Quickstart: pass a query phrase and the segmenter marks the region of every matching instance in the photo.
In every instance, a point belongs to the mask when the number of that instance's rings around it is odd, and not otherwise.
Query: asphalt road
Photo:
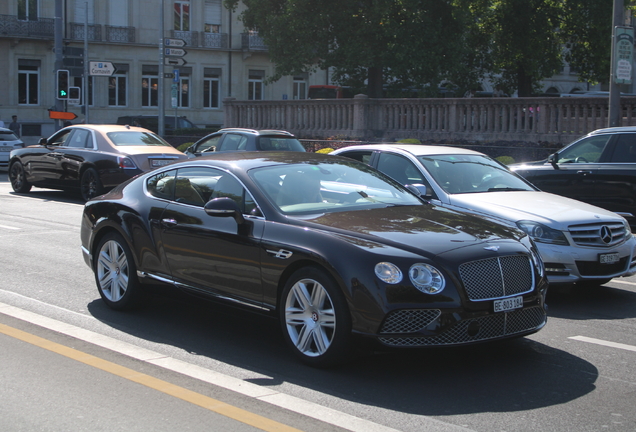
[[[146,307],[134,313],[118,313],[106,308],[99,298],[91,270],[84,264],[79,247],[79,220],[83,204],[72,195],[37,188],[27,195],[13,195],[5,173],[0,171],[0,401],[0,430],[215,430],[274,430],[287,427],[310,431],[348,430],[361,431],[636,431],[636,277],[617,279],[598,289],[551,288],[548,295],[550,321],[540,333],[508,342],[453,349],[359,353],[349,364],[330,370],[316,370],[298,363],[286,349],[276,320],[198,300],[168,290],[158,293]]]

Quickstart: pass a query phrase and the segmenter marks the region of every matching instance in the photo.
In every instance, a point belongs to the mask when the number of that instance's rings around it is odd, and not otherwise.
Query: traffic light
[[[69,92],[69,70],[57,70],[57,99],[63,100],[67,100],[69,96],[68,92]]]
[[[81,89],[78,87],[71,86],[68,90],[68,97],[69,101],[74,100],[79,101],[81,98]]]

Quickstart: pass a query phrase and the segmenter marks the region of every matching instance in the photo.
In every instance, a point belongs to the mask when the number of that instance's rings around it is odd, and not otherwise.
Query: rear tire
[[[24,167],[21,162],[17,161],[12,163],[9,169],[9,177],[13,190],[17,193],[27,193],[31,190],[32,186],[31,184],[27,182]]]
[[[84,201],[87,201],[103,193],[103,188],[98,174],[96,170],[92,168],[87,168],[82,174],[80,181],[80,190],[81,196]]]
[[[351,351],[351,317],[343,293],[334,281],[325,272],[314,267],[306,267],[296,271],[289,279],[283,291],[279,311],[282,328],[285,340],[297,356],[305,363],[314,367],[326,367],[343,362]]]
[[[117,233],[109,233],[99,242],[94,259],[94,274],[98,290],[104,302],[111,308],[117,310],[127,310],[132,309],[139,305],[142,299],[142,288],[137,276],[135,263],[131,252],[123,237]]]

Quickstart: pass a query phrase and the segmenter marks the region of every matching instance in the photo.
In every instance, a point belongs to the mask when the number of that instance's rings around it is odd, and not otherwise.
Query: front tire
[[[11,164],[9,171],[9,177],[13,190],[17,193],[27,193],[31,190],[32,186],[31,184],[27,182],[24,167],[21,162],[17,161]]]
[[[283,291],[279,310],[282,327],[285,340],[299,358],[306,364],[316,367],[326,367],[342,362],[350,352],[351,346],[351,319],[344,295],[335,282],[323,271],[313,267],[306,267],[295,272],[288,281]]]
[[[84,201],[87,201],[93,198],[102,194],[103,190],[101,182],[98,174],[96,170],[92,168],[87,168],[82,174],[80,181],[80,190],[81,196]]]
[[[142,298],[142,289],[136,273],[136,266],[131,252],[122,236],[117,233],[109,233],[99,243],[94,262],[94,274],[98,290],[104,302],[111,308],[117,310],[127,310],[138,306]]]

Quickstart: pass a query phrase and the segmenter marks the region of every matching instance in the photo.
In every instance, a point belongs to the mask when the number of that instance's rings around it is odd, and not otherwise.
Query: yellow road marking
[[[8,326],[0,324],[0,333],[28,343],[115,375],[172,396],[235,420],[265,431],[280,432],[300,432],[299,430],[223,402],[150,376],[85,353]]]

